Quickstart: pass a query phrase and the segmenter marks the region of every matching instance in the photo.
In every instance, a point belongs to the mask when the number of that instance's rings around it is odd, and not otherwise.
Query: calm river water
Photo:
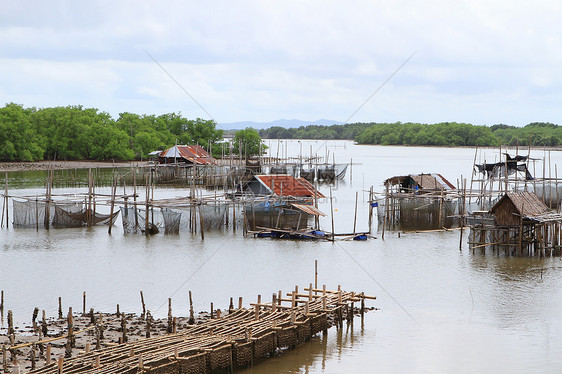
[[[319,282],[334,290],[341,284],[343,289],[361,291],[378,297],[367,304],[381,309],[367,314],[363,326],[357,318],[354,326],[338,331],[333,327],[325,338],[320,336],[311,343],[239,372],[246,373],[335,373],[368,372],[399,373],[562,372],[562,291],[562,264],[560,258],[512,258],[468,250],[465,237],[463,250],[459,251],[459,231],[409,234],[386,233],[384,238],[364,242],[340,241],[335,243],[286,241],[244,238],[241,233],[208,233],[203,240],[186,232],[175,235],[124,235],[119,222],[110,236],[106,227],[75,229],[41,230],[8,228],[0,230],[0,289],[4,289],[6,309],[12,309],[19,324],[30,321],[34,306],[45,309],[50,316],[56,315],[58,298],[62,296],[63,306],[81,310],[82,291],[87,291],[88,306],[101,311],[114,311],[118,302],[123,311],[140,312],[139,290],[143,290],[148,309],[159,318],[167,315],[167,298],[172,296],[174,315],[188,315],[187,291],[192,290],[196,310],[208,310],[212,301],[216,307],[227,308],[230,297],[244,297],[244,305],[256,300],[258,293],[267,297],[278,290],[289,291],[296,285],[303,287],[314,281],[314,261],[318,260]],[[301,153],[335,154],[336,163],[354,161],[345,181],[333,189],[336,232],[352,232],[356,190],[359,194],[358,231],[367,231],[367,191],[372,184],[376,191],[382,192],[382,181],[391,176],[425,172],[439,172],[454,184],[462,176],[470,178],[475,149],[361,146],[341,141],[270,141],[270,154],[297,156]],[[21,188],[9,191],[16,196],[43,193],[43,186],[33,186],[35,177],[43,178],[41,173],[10,173],[10,184]],[[189,192],[170,188],[156,190],[155,196],[185,196]],[[491,162],[498,158],[498,149],[479,152],[477,159]],[[561,152],[551,152],[552,168],[562,161]],[[331,225],[329,216],[320,222],[329,231]],[[319,206],[326,213],[330,212],[329,200]],[[74,192],[74,189],[56,189],[54,193]],[[329,187],[319,186],[322,193],[329,196]],[[530,155],[543,159],[543,150]]]

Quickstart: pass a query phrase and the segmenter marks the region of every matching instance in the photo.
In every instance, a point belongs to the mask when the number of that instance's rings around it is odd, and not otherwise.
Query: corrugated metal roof
[[[519,214],[526,217],[530,217],[542,214],[548,211],[549,209],[538,197],[535,193],[523,192],[516,193],[514,192],[507,192],[490,210],[491,213],[494,213],[498,207],[502,204],[505,199],[509,199],[513,203]]]
[[[317,216],[326,216],[326,214],[322,212],[315,207],[311,205],[297,204],[290,204],[294,207],[308,214],[314,215]]]
[[[197,145],[176,145],[160,153],[159,157],[166,158],[182,158],[195,164],[217,164],[216,160],[206,151],[201,146]]]
[[[258,180],[277,196],[309,197],[313,197],[324,198],[325,196],[315,189],[312,184],[303,178],[298,178],[288,175],[257,175],[254,177]]]

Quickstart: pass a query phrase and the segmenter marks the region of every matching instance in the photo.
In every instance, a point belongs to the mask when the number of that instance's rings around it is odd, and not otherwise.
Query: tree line
[[[322,126],[313,125],[296,128],[289,128],[273,127],[259,131],[261,137],[271,139],[332,139],[353,140],[361,144],[398,145],[435,146],[472,146],[529,145],[529,140],[533,146],[555,146],[562,145],[562,127],[551,123],[534,122],[522,127],[511,126],[503,124],[488,126],[479,126],[466,123],[447,122],[434,124],[406,123],[398,122],[394,123],[355,123],[342,125]]]
[[[433,124],[409,123],[356,123],[326,126],[311,125],[294,128],[273,127],[259,131],[249,128],[235,132],[232,142],[224,142],[224,130],[218,129],[215,121],[200,119],[187,119],[179,113],[171,113],[160,115],[142,115],[125,112],[114,119],[108,114],[97,109],[74,106],[46,108],[25,108],[20,104],[9,103],[0,109],[0,161],[75,160],[121,160],[146,159],[150,152],[169,148],[175,144],[199,144],[216,157],[227,154],[250,156],[265,152],[266,147],[261,138],[276,139],[337,139],[354,140],[361,144],[451,146],[481,146],[518,145],[549,146],[562,146],[562,127],[551,123],[535,122],[522,127],[499,124],[491,126],[480,126],[464,123],[448,122]]]
[[[223,141],[223,130],[217,129],[215,121],[200,119],[191,120],[174,113],[159,115],[141,115],[130,113],[121,113],[117,119],[113,119],[110,115],[97,109],[74,106],[46,108],[25,108],[21,105],[10,103],[0,109],[0,161],[73,160],[123,160],[146,159],[149,153],[156,150],[164,150],[176,144],[198,144],[216,156],[230,153],[248,155],[259,152],[261,140],[257,131],[250,128],[237,132],[231,144]]]

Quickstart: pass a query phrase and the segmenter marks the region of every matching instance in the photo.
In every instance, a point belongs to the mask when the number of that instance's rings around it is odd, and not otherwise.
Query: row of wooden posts
[[[57,340],[66,339],[65,353],[56,360],[59,374],[61,373],[65,360],[71,358],[76,347],[76,336],[87,332],[93,329],[95,333],[95,348],[86,343],[84,350],[86,354],[93,349],[99,350],[104,336],[104,327],[110,320],[104,321],[102,315],[94,312],[93,308],[86,314],[86,295],[84,291],[83,298],[82,316],[89,319],[89,326],[80,331],[76,331],[73,312],[71,306],[66,317],[67,333],[57,337],[48,338],[48,324],[43,310],[41,322],[37,321],[39,308],[34,309],[32,318],[33,330],[39,337],[39,341],[16,345],[12,311],[8,310],[8,335],[10,342],[9,346],[2,345],[2,367],[5,372],[9,372],[11,366],[14,372],[19,372],[18,359],[18,350],[31,347],[30,358],[32,371],[37,368],[39,357],[45,356],[45,366],[51,365],[52,359],[51,351],[52,347],[50,343]],[[309,304],[319,296],[322,300],[322,310],[327,310],[327,302],[326,295],[331,294],[337,295],[337,302],[350,308],[346,312],[346,318],[349,323],[353,323],[353,302],[348,305],[346,300],[355,300],[354,298],[342,300],[343,293],[339,285],[337,291],[327,291],[325,286],[319,290],[311,285],[304,290],[308,293],[299,293],[298,285],[293,292],[289,293],[290,299],[283,298],[281,291],[273,294],[271,303],[263,303],[260,294],[257,298],[257,302],[249,304],[254,307],[256,320],[260,318],[260,310],[270,308],[273,312],[277,309],[285,311],[297,308],[299,304],[304,304],[304,315],[309,315]],[[140,318],[146,322],[146,338],[151,338],[151,329],[154,324],[154,320],[149,310],[146,309],[143,292],[141,290],[140,295],[142,310]],[[117,308],[113,321],[120,320],[122,334],[118,339],[117,344],[128,343],[127,328],[127,315],[120,312],[118,303]],[[171,301],[169,297],[168,303],[167,334],[177,334],[177,317],[173,317]],[[228,314],[243,308],[243,300],[241,296],[238,301],[238,309],[234,308],[233,297],[229,301]],[[189,315],[188,325],[193,325],[195,321],[191,291],[189,291],[190,317]],[[362,318],[365,311],[364,299],[374,299],[374,297],[358,294],[357,301],[361,301],[360,313]],[[220,309],[215,310],[212,302],[209,319],[220,319],[222,313]],[[343,320],[343,312],[340,307],[336,312],[336,326],[340,327]],[[59,307],[58,314],[59,320],[63,318],[61,298],[59,296]],[[281,301],[287,301],[291,303],[291,307],[281,305]],[[0,306],[4,306],[2,290],[2,302]],[[294,312],[292,312],[292,321],[295,317]],[[304,302],[298,298],[305,298]],[[7,358],[8,351],[11,357]]]

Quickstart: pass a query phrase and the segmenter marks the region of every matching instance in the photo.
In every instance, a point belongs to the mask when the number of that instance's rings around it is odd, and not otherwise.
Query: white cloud
[[[203,3],[192,1],[106,1],[91,3],[64,1],[39,2],[35,1],[7,2],[0,18],[0,67],[9,73],[0,77],[0,100],[19,102],[27,107],[78,104],[97,107],[114,115],[120,112],[158,113],[180,111],[187,116],[207,116],[147,55],[145,50],[155,57],[192,96],[220,122],[243,120],[265,121],[286,118],[346,120],[413,51],[418,51],[411,61],[353,117],[354,121],[405,121],[436,122],[445,120],[462,122],[523,124],[527,121],[547,120],[556,123],[561,114],[556,103],[560,101],[561,26],[557,18],[562,12],[562,3],[544,1],[533,3],[518,1],[435,1],[415,2],[403,0],[390,2],[351,1],[346,3],[331,1],[241,1],[237,2],[213,1]]]

